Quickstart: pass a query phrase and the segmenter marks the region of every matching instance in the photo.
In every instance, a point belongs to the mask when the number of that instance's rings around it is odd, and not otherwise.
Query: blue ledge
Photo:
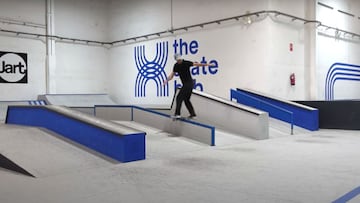
[[[41,106],[9,106],[6,121],[7,124],[14,124],[41,127],[43,127],[91,149],[118,161],[123,162],[127,162],[145,159],[145,132],[138,132],[134,130],[111,122],[106,120],[97,118],[63,107]]]

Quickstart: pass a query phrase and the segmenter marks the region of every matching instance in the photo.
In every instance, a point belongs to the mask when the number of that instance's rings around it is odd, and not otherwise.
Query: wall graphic
[[[167,76],[165,72],[165,67],[167,62],[168,56],[168,42],[159,42],[156,46],[156,54],[154,60],[149,60],[146,56],[145,49],[145,45],[134,47],[134,56],[135,62],[138,72],[136,79],[135,86],[135,97],[146,97],[146,86],[149,81],[153,81],[156,83],[157,91],[157,96],[169,96],[169,92],[168,85],[162,85]]]
[[[155,82],[157,91],[157,97],[169,97],[169,82],[165,86],[163,82],[167,77],[167,74],[164,67],[168,67],[170,72],[172,70],[173,64],[168,65],[167,61],[173,60],[173,55],[176,53],[180,53],[185,58],[190,55],[199,55],[199,42],[196,40],[186,41],[181,38],[174,40],[170,49],[168,41],[158,42],[156,44],[156,50],[154,59],[149,60],[147,56],[148,51],[144,45],[134,47],[134,59],[136,67],[138,71],[135,81],[135,97],[146,97],[146,89],[149,82]],[[195,66],[191,68],[191,74],[195,82],[194,88],[200,91],[204,91],[204,85],[195,78],[198,76],[209,76],[218,74],[218,60],[207,60],[205,56],[202,56],[198,63],[210,63],[214,65],[207,67],[199,67]],[[177,74],[176,74],[173,81],[174,90],[181,87],[182,85]],[[172,51],[169,51],[172,47]]]
[[[27,83],[28,81],[27,60],[27,54],[25,53],[3,52],[0,51],[0,83]]]
[[[360,82],[360,66],[358,65],[349,64],[341,63],[334,63],[329,69],[327,73],[325,84],[325,99],[328,100],[334,100],[334,90],[335,82],[339,80],[347,80],[356,82]]]

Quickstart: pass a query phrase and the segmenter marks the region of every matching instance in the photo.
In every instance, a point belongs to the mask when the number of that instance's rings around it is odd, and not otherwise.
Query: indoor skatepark
[[[351,171],[338,172],[352,163],[346,154],[357,152],[357,131],[325,130],[310,131],[296,126],[292,135],[289,130],[289,124],[272,118],[269,119],[269,139],[259,140],[242,135],[232,133],[223,128],[215,128],[215,146],[197,139],[195,135],[203,132],[193,129],[185,135],[177,135],[175,130],[169,133],[172,129],[150,127],[157,122],[157,116],[168,117],[159,120],[169,128],[169,123],[180,125],[171,128],[190,128],[184,123],[193,122],[195,126],[202,119],[192,121],[184,120],[173,121],[168,115],[159,111],[145,109],[145,113],[156,112],[149,115],[139,115],[139,120],[133,116],[133,121],[125,111],[115,113],[118,119],[112,117],[111,122],[146,133],[146,159],[124,163],[89,148],[43,127],[42,128],[12,124],[1,124],[1,154],[29,173],[23,173],[9,169],[1,169],[2,180],[11,181],[11,185],[4,186],[1,191],[7,192],[2,201],[53,202],[83,201],[94,202],[102,201],[111,202],[119,201],[119,190],[127,190],[120,196],[123,202],[158,202],[171,200],[172,202],[195,201],[219,202],[224,198],[226,202],[251,201],[256,198],[256,202],[290,202],[295,200],[300,202],[313,201],[325,202],[335,200],[336,185],[344,184],[344,178],[351,178]],[[105,118],[107,107],[113,114],[121,105],[94,105],[95,113]],[[77,110],[70,110],[76,112],[76,116],[92,116]],[[294,198],[292,191],[301,191],[305,194]],[[15,189],[28,192],[19,194],[11,193]],[[194,98],[194,105],[200,106],[200,101]],[[180,194],[189,192],[193,195],[184,197]],[[83,95],[84,98],[99,97],[95,96]],[[327,176],[335,176],[330,182]],[[155,195],[159,192],[164,192],[163,196]],[[78,191],[69,196],[69,191]],[[263,191],[261,196],[257,195],[259,190]],[[233,179],[241,174],[241,179]],[[147,126],[142,123],[150,120]],[[293,181],[300,176],[301,180]],[[321,146],[321,151],[315,150]],[[93,121],[96,126],[98,121]],[[101,188],[96,187],[100,184]]]
[[[359,137],[358,62],[352,54],[358,51],[357,33],[348,27],[326,20],[329,13],[356,27],[358,1],[311,1],[283,2],[270,0],[254,2],[244,1],[207,2],[200,0],[189,2],[160,0],[148,2],[82,1],[26,1],[0,2],[4,18],[0,17],[0,41],[3,45],[0,55],[0,84],[2,93],[0,97],[0,182],[0,202],[221,202],[358,202],[360,197],[358,173],[360,166],[357,162]],[[183,104],[181,119],[171,119],[175,109],[176,95],[181,87],[181,80],[177,77],[166,86],[161,83],[172,68],[174,52],[180,52],[186,59],[214,64],[208,67],[192,67],[191,73],[195,83],[191,99],[197,114],[197,119],[187,119],[187,109]],[[330,44],[339,49],[327,49],[325,44]],[[16,10],[20,14],[14,15],[6,10]],[[146,11],[141,18],[136,11]],[[116,29],[127,26],[127,31]]]

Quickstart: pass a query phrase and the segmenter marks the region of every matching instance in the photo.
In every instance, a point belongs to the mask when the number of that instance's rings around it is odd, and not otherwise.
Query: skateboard
[[[187,117],[181,117],[183,116],[180,117],[170,116],[173,121],[180,120],[193,120],[193,118]]]
[[[169,117],[174,121],[180,120],[184,120],[188,118],[184,117],[181,117],[171,116]]]

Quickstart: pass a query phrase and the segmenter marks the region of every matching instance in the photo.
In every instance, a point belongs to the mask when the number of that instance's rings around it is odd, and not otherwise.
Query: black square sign
[[[27,54],[25,53],[5,52],[1,52],[0,50],[0,83],[27,83],[28,81],[27,60]]]

